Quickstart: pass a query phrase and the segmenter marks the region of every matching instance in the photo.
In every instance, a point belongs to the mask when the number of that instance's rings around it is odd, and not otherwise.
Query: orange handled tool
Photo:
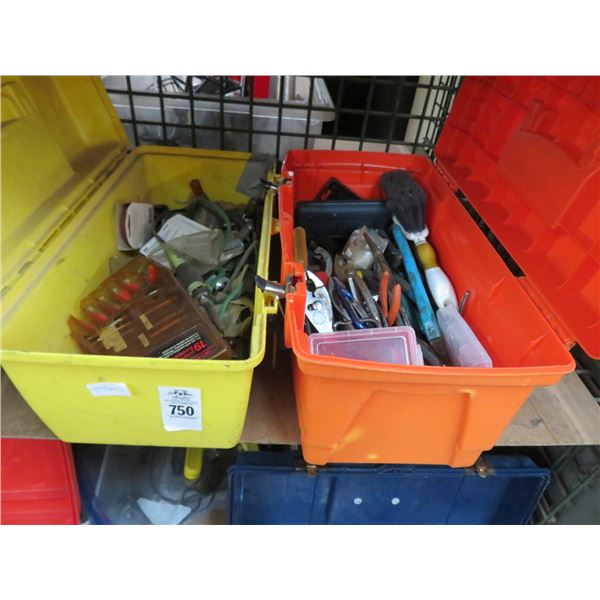
[[[379,286],[379,303],[382,310],[383,315],[387,320],[388,316],[388,293],[390,274],[387,270],[383,270],[380,275]]]
[[[379,303],[383,314],[387,322],[388,326],[393,326],[397,320],[400,309],[401,299],[401,287],[399,283],[394,284],[391,294],[391,303],[388,305],[388,300],[390,292],[390,273],[387,269],[381,272],[379,284]]]
[[[396,322],[400,310],[401,300],[401,287],[399,283],[396,283],[393,288],[392,294],[392,298],[388,313],[386,315],[388,326],[394,326]]]

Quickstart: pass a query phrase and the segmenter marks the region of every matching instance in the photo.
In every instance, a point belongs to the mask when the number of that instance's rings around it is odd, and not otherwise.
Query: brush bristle
[[[384,196],[390,209],[407,233],[418,233],[426,229],[425,216],[425,192],[406,170],[397,170],[384,173],[380,179],[380,185]]]

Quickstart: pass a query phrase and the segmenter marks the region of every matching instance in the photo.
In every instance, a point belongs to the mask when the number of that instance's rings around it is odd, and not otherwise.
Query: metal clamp
[[[331,299],[322,281],[312,272],[307,270],[306,273],[306,297],[305,314],[313,327],[320,333],[328,333],[333,332],[333,312]]]
[[[314,478],[318,473],[319,469],[318,465],[308,464],[302,459],[297,459],[294,464],[294,470],[298,472],[301,471],[306,473],[309,477]]]
[[[484,460],[480,458],[474,466],[474,469],[479,477],[486,478],[490,475],[494,474],[494,469]]]

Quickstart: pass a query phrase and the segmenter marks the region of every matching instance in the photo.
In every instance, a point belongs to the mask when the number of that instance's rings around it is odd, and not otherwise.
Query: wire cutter
[[[344,325],[351,325],[356,329],[363,329],[381,326],[378,321],[368,316],[360,304],[354,298],[352,294],[337,277],[332,277],[328,284],[328,289],[334,307],[344,320],[335,322],[334,329]]]
[[[391,286],[393,275],[390,267],[383,255],[368,233],[364,232],[363,234],[375,258],[376,269],[379,275],[379,304],[388,326],[394,326],[400,312],[401,300],[401,287],[399,283],[395,283]],[[391,294],[391,302],[388,301]]]

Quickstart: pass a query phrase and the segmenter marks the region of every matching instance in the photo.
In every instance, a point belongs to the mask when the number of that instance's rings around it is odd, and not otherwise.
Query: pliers
[[[379,275],[379,304],[388,326],[394,326],[400,312],[401,300],[401,288],[400,284],[396,282],[393,286],[390,286],[392,280],[392,271],[383,255],[368,233],[364,232],[364,236],[375,258],[376,269]],[[390,293],[390,287],[391,287],[391,302],[388,304]]]
[[[313,250],[314,255],[321,259],[323,263],[323,270],[328,278],[332,276],[333,272],[333,259],[331,254],[326,250],[320,246],[315,246]]]
[[[363,279],[359,276],[354,277],[349,277],[348,281],[352,285],[354,285],[358,293],[362,297],[362,301],[371,317],[377,324],[378,328],[384,326],[383,320],[380,316],[380,311],[379,311],[371,293]]]
[[[392,326],[395,325],[400,310],[401,298],[401,287],[399,283],[395,283],[391,289],[391,301],[388,306],[388,301],[390,293],[390,283],[391,275],[390,271],[385,270],[381,272],[379,286],[379,301],[383,314],[386,318],[388,326]]]
[[[341,316],[343,320],[335,323],[335,327],[342,325],[351,325],[356,329],[365,329],[369,327],[379,327],[380,323],[366,314],[364,310],[354,298],[349,290],[345,288],[342,282],[336,277],[332,277],[328,283],[328,290],[334,307]]]
[[[311,271],[307,269],[306,274],[306,293],[305,316],[313,327],[320,333],[333,332],[333,322],[332,299],[329,294],[322,281]]]

